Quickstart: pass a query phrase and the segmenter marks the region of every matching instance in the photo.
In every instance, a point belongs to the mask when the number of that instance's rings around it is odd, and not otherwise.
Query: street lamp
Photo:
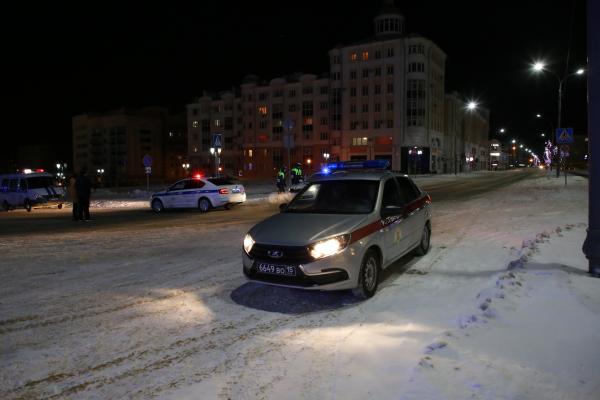
[[[103,175],[105,171],[103,168],[99,168],[101,169],[97,169],[97,173],[99,176],[99,181],[101,187],[103,183]]]
[[[215,173],[216,177],[219,177],[220,173],[219,175],[220,167],[219,168],[220,161],[220,155],[222,150],[221,147],[215,148],[216,147],[211,147],[210,149],[210,153],[214,155],[215,161]]]
[[[538,73],[545,71],[549,72],[555,76],[558,82],[558,119],[557,128],[561,128],[561,122],[562,100],[562,88],[563,84],[569,77],[577,75],[582,76],[586,71],[582,68],[577,69],[575,72],[565,75],[561,78],[560,76],[550,69],[546,68],[546,64],[542,61],[535,61],[532,67],[535,72]],[[542,117],[540,115],[538,118]]]
[[[182,163],[182,168],[186,170],[185,171],[186,176],[188,175],[188,171],[190,167],[190,164],[188,163]]]

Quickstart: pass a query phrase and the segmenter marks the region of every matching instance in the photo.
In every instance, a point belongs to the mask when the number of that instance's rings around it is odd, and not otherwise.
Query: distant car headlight
[[[348,246],[349,243],[350,235],[341,235],[336,237],[328,239],[312,244],[309,248],[310,255],[315,259],[318,259],[330,256],[338,253]]]
[[[244,238],[243,245],[244,249],[247,254],[249,254],[255,242],[249,234],[246,234]]]

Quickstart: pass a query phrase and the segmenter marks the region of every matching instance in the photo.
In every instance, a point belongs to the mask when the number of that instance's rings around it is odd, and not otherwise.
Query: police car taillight
[[[220,188],[218,192],[223,195],[229,194],[229,190],[226,188]]]

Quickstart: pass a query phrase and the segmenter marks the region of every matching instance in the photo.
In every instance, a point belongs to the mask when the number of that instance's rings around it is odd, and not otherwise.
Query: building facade
[[[313,172],[326,162],[336,160],[386,159],[391,161],[392,169],[412,174],[449,172],[456,165],[462,165],[461,170],[487,169],[487,130],[489,114],[485,109],[469,116],[464,113],[464,104],[458,96],[449,100],[444,91],[446,54],[432,41],[422,36],[404,33],[404,16],[387,0],[381,12],[374,20],[374,36],[354,44],[339,46],[329,51],[330,69],[327,75],[298,74],[261,82],[256,76],[247,77],[238,89],[211,96],[205,95],[188,106],[189,156],[194,168],[213,171],[217,161],[209,152],[212,134],[221,133],[226,140],[219,163],[224,169],[247,177],[272,177],[279,167],[289,165],[285,136],[288,131],[293,137],[293,146],[289,151],[289,164],[302,163],[305,173]],[[465,161],[453,160],[460,155]],[[447,116],[447,107],[452,115]]]
[[[164,155],[165,151],[164,144],[169,132],[185,132],[181,129],[169,129],[172,123],[174,127],[178,124],[169,117],[168,110],[157,107],[133,110],[123,109],[102,113],[92,113],[75,116],[72,120],[73,138],[73,171],[78,172],[85,168],[90,175],[97,175],[107,185],[123,185],[138,184],[145,181],[146,175],[142,159],[147,154],[152,157],[152,166],[151,177],[152,181],[163,181],[166,172]],[[181,156],[185,157],[187,150],[184,146],[180,151]],[[181,137],[181,141],[185,147],[186,139]]]

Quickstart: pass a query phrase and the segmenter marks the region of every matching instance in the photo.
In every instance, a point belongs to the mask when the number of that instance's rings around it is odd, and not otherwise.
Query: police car
[[[26,169],[21,172],[10,174],[0,175],[0,207],[6,211],[17,208],[25,208],[29,213],[33,208],[44,207],[53,207],[62,208],[64,201],[65,194],[64,189],[57,184],[52,174],[46,172],[42,169],[34,170]]]
[[[166,209],[183,208],[197,208],[202,212],[206,212],[215,207],[219,207],[223,206],[227,208],[246,201],[246,193],[243,185],[235,183],[227,178],[219,178],[212,177],[206,178],[196,174],[195,177],[183,179],[175,183],[165,190],[161,192],[154,193],[150,201],[150,205],[153,211],[159,213]]]
[[[407,176],[389,172],[389,160],[369,160],[358,162],[340,162],[329,164],[321,173],[313,175],[305,188],[295,196],[291,202],[280,206],[281,212],[255,225],[246,235],[243,241],[243,273],[252,281],[283,286],[316,290],[329,290],[352,289],[357,297],[369,298],[376,292],[381,271],[401,257],[410,252],[420,255],[426,254],[430,248],[431,228],[431,197],[424,192]]]

